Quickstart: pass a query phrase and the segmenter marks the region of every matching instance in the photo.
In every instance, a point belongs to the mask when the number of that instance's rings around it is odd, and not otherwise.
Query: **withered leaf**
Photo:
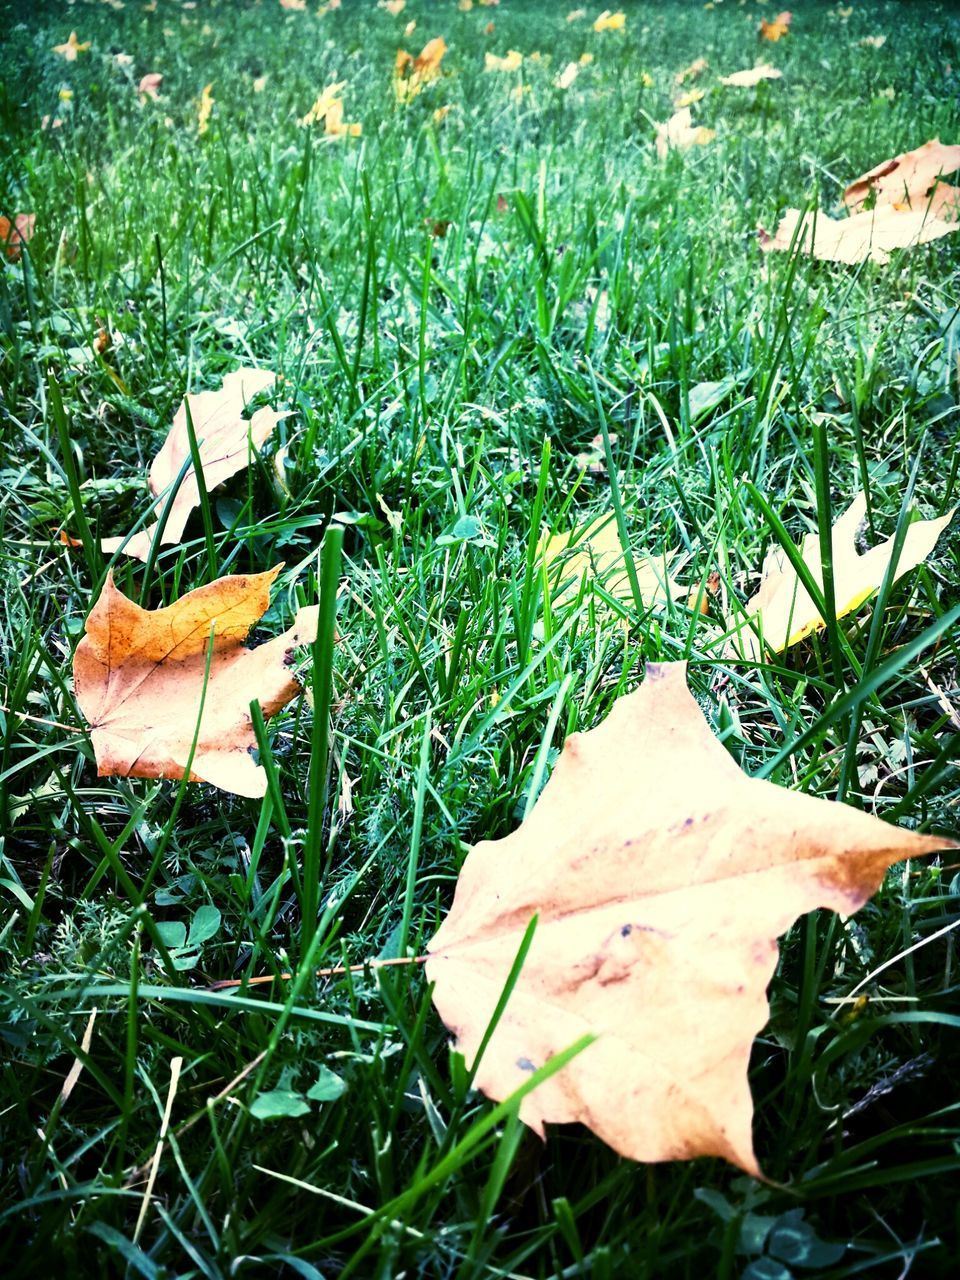
[[[824,214],[787,209],[773,235],[758,227],[758,240],[762,251],[788,251],[795,240],[797,251],[821,260],[854,265],[869,259],[881,264],[888,263],[892,250],[912,247],[938,239],[960,229],[960,222],[947,222],[925,209],[900,210],[888,203],[841,219],[833,219]]]
[[[872,194],[878,206],[893,205],[900,209],[909,209],[944,218],[960,218],[960,190],[939,181],[940,175],[949,174],[960,168],[960,145],[944,145],[936,137],[919,147],[883,162],[858,178],[845,189],[843,199],[845,206],[853,212],[863,209]]]
[[[752,1142],[752,1105],[747,1073],[752,1041],[769,1017],[765,990],[777,964],[777,939],[801,913],[824,906],[849,916],[877,890],[888,865],[950,846],[951,841],[898,829],[863,812],[747,777],[717,740],[686,685],[683,662],[649,666],[641,689],[619,700],[597,729],[570,738],[532,815],[512,835],[473,847],[461,871],[452,908],[430,945],[426,970],[437,1009],[472,1065],[530,919],[539,919],[522,971],[477,1070],[476,1085],[493,1099],[505,1099],[553,1056],[591,1031],[597,1040],[524,1099],[519,1116],[540,1134],[546,1122],[582,1121],[620,1154],[645,1162],[720,1155],[753,1175],[760,1173]]]
[[[73,657],[76,700],[90,725],[99,774],[151,778],[182,778],[196,733],[197,742],[189,777],[237,794],[256,797],[266,794],[266,775],[249,754],[255,742],[248,704],[256,697],[266,717],[274,714],[301,691],[284,659],[295,645],[313,643],[317,624],[317,607],[302,609],[291,629],[251,651],[243,647],[243,639],[269,606],[269,589],[281,566],[262,574],[226,576],[186,594],[172,605],[149,612],[127,598],[115,585],[111,574],[87,619],[84,635]],[[203,690],[212,628],[213,633],[208,680]]]
[[[667,122],[656,122],[656,148],[659,156],[665,157],[670,149],[685,150],[695,145],[706,145],[715,139],[716,134],[714,130],[701,126],[693,126],[690,107],[686,106],[676,111]]]
[[[190,412],[201,461],[205,487],[209,491],[247,466],[253,449],[260,449],[272,433],[282,415],[269,407],[258,409],[248,421],[242,415],[248,401],[274,383],[276,374],[268,370],[242,367],[225,376],[221,388],[187,396],[176,413],[173,424],[163,445],[151,464],[149,478],[151,492],[157,497],[153,515],[158,518],[166,503],[168,490],[191,455],[187,427],[187,405]],[[172,504],[161,537],[163,546],[180,542],[190,514],[200,502],[199,486],[192,462],[186,472]],[[143,561],[147,560],[157,525],[156,521],[128,539],[116,537],[102,540],[102,548],[108,555],[120,550]]]

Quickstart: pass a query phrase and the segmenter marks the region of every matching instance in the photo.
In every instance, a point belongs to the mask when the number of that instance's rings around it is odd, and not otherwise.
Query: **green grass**
[[[853,11],[797,0],[792,35],[761,51],[753,33],[772,5],[624,0],[626,32],[597,35],[548,0],[509,0],[461,14],[452,0],[411,0],[399,18],[357,0],[321,17],[262,2],[2,5],[0,213],[36,212],[36,234],[23,258],[0,269],[2,756],[0,760],[0,1238],[6,1274],[171,1276],[782,1277],[769,1256],[789,1236],[844,1244],[788,1268],[796,1276],[952,1275],[959,1235],[960,1056],[956,977],[957,867],[936,862],[894,869],[882,891],[850,924],[813,914],[788,933],[751,1069],[763,1186],[714,1161],[644,1167],[619,1159],[583,1129],[555,1127],[544,1144],[475,1092],[433,1009],[420,965],[314,977],[314,969],[421,952],[445,913],[468,845],[509,833],[534,803],[566,734],[596,724],[649,660],[688,658],[692,690],[746,770],[915,828],[957,832],[960,539],[949,529],[931,561],[825,632],[759,667],[720,659],[721,609],[640,608],[591,588],[545,609],[537,543],[616,504],[634,554],[673,552],[692,591],[716,568],[728,613],[752,594],[767,547],[828,525],[859,488],[868,492],[870,538],[904,530],[910,509],[940,515],[959,500],[960,239],[853,269],[759,254],[754,229],[815,198],[829,212],[847,180],[932,136],[958,142],[960,15],[953,6],[854,0]],[[300,666],[310,694],[257,732],[272,784],[262,805],[200,786],[100,778],[71,687],[70,658],[108,565],[98,537],[128,533],[147,512],[146,470],[186,389],[207,388],[244,361],[282,374],[276,404],[293,409],[256,465],[207,497],[182,543],[144,566],[116,557],[117,584],[154,607],[219,574],[287,565],[263,628],[272,635],[340,576],[335,620]],[[656,159],[651,123],[671,113],[675,74],[701,54],[710,60],[695,118],[718,131],[713,145]],[[398,109],[390,82],[398,45],[415,53],[435,34],[449,43],[441,79]],[[296,123],[330,79],[345,80],[345,119],[363,123],[363,138],[328,140]],[[744,92],[715,85],[763,54],[785,78]],[[484,74],[483,53],[541,52],[514,75]],[[137,1228],[177,1060],[180,1072],[152,1194]],[[70,64],[50,52],[73,29],[93,47]],[[148,71],[163,72],[162,101],[139,104],[135,84]],[[553,85],[558,71],[588,51],[596,56],[565,93]],[[291,980],[232,992],[211,984],[286,972]],[[701,414],[698,386],[726,379],[726,398]],[[212,82],[210,130],[198,137],[196,101]],[[866,978],[867,1007],[837,1003]],[[101,328],[115,336],[103,355],[90,349]]]

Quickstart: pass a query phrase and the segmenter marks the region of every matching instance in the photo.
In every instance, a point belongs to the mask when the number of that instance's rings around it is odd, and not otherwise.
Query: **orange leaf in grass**
[[[20,213],[15,216],[12,223],[6,216],[0,216],[0,243],[7,259],[12,262],[19,261],[22,251],[22,245],[33,238],[36,217],[35,213]]]
[[[313,643],[317,625],[317,607],[302,609],[291,629],[255,649],[247,650],[241,642],[269,605],[269,590],[281,566],[262,574],[226,576],[188,593],[169,607],[146,611],[119,591],[110,574],[87,619],[84,636],[76,650],[73,667],[77,702],[90,725],[99,776],[183,778],[196,734],[190,777],[243,796],[258,797],[266,793],[266,775],[249,753],[256,743],[248,706],[255,697],[268,717],[298,695],[300,687],[285,663],[294,645]]]
[[[282,415],[267,406],[257,410],[249,420],[242,417],[246,402],[275,382],[275,374],[267,370],[243,367],[225,376],[221,388],[187,396],[178,410],[169,434],[150,467],[149,480],[151,492],[158,498],[153,515],[158,518],[166,503],[168,490],[191,455],[187,427],[187,406],[190,411],[206,489],[210,490],[247,466],[253,450],[261,449]],[[163,546],[180,542],[190,514],[200,502],[199,484],[191,461],[174,499],[160,539]],[[120,550],[143,561],[147,560],[157,525],[156,521],[129,539],[109,538],[102,540],[102,548],[108,555]]]
[[[427,973],[435,1005],[472,1067],[530,920],[539,918],[520,976],[480,1061],[474,1083],[492,1099],[504,1100],[552,1057],[590,1032],[597,1040],[522,1100],[519,1116],[542,1136],[546,1122],[582,1122],[622,1155],[645,1162],[718,1155],[756,1176],[760,1171],[753,1147],[748,1063],[754,1038],[769,1018],[765,991],[778,961],[777,939],[802,913],[825,906],[848,916],[866,903],[893,862],[955,846],[948,840],[899,829],[858,810],[748,777],[717,739],[685,682],[685,663],[650,665],[640,690],[617,700],[609,716],[594,730],[570,736],[534,811],[511,836],[475,845],[461,870],[452,908],[428,947]]]
[[[771,20],[761,19],[758,34],[759,38],[772,42],[777,42],[784,36],[788,34],[793,14],[789,11],[783,11]]]

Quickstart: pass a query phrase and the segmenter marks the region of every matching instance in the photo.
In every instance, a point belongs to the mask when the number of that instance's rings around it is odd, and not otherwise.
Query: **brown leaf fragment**
[[[111,573],[86,621],[85,632],[73,658],[76,699],[89,724],[100,776],[182,778],[197,734],[190,781],[204,781],[237,794],[255,797],[265,795],[267,777],[248,752],[256,744],[248,704],[256,697],[268,718],[299,694],[300,687],[284,661],[294,645],[313,643],[317,624],[317,607],[301,609],[292,628],[255,649],[246,649],[241,642],[269,605],[269,590],[281,566],[262,574],[226,576],[188,593],[170,606],[148,611],[127,598],[115,585]],[[205,692],[203,687],[212,628],[212,652]]]
[[[883,162],[855,180],[844,191],[843,202],[852,213],[862,209],[873,194],[877,206],[895,205],[899,208],[923,211],[939,216],[948,208],[954,208],[953,217],[960,217],[960,190],[939,183],[940,175],[952,173],[960,167],[960,145],[944,145],[936,137],[919,147]]]
[[[450,912],[429,946],[426,969],[438,1011],[472,1065],[531,917],[539,920],[519,979],[479,1065],[475,1084],[492,1099],[505,1099],[553,1056],[590,1031],[596,1041],[522,1101],[520,1117],[540,1134],[546,1122],[583,1122],[621,1155],[649,1162],[717,1154],[755,1175],[760,1173],[752,1142],[752,1106],[747,1071],[752,1042],[769,1017],[765,991],[777,963],[777,938],[804,912],[824,906],[850,916],[878,889],[887,867],[902,859],[954,846],[948,840],[901,830],[860,811],[746,776],[719,742],[685,683],[685,663],[650,664],[640,690],[619,700],[598,728],[568,738],[552,776],[530,817],[511,836],[475,845],[463,866]]]
[[[276,375],[270,370],[242,367],[225,376],[221,388],[188,395],[178,410],[167,438],[151,464],[149,478],[151,492],[157,499],[154,509],[154,522],[127,540],[117,537],[103,539],[101,545],[104,552],[111,554],[121,549],[128,555],[146,562],[157,526],[157,519],[166,504],[168,492],[191,453],[187,428],[188,405],[199,450],[205,486],[208,492],[247,466],[253,450],[259,450],[272,433],[282,414],[268,407],[259,408],[248,421],[242,415],[248,401],[274,383]],[[199,484],[191,462],[184,476],[170,510],[161,538],[162,545],[174,545],[180,541],[191,513],[200,502]]]
[[[924,209],[902,211],[891,205],[884,205],[837,220],[824,214],[788,209],[772,236],[762,227],[758,228],[759,245],[763,251],[788,251],[796,236],[798,251],[818,259],[853,265],[869,259],[881,264],[888,263],[892,250],[924,244],[957,231],[960,222],[947,222]]]

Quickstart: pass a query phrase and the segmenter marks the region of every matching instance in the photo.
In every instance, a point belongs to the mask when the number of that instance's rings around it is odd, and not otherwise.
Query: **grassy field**
[[[755,32],[773,4],[623,0],[624,30],[593,32],[599,5],[568,23],[572,2],[411,0],[397,16],[367,0],[287,11],[275,0],[35,3],[2,8],[0,214],[35,213],[30,246],[0,265],[2,757],[0,761],[0,1250],[6,1275],[477,1277],[930,1277],[952,1274],[960,1239],[960,1030],[954,936],[960,880],[949,858],[900,866],[850,924],[823,912],[801,919],[786,937],[751,1069],[762,1184],[717,1160],[644,1166],[619,1158],[582,1127],[552,1127],[544,1143],[467,1086],[418,965],[314,978],[314,968],[420,953],[446,913],[468,846],[512,831],[534,801],[566,735],[597,723],[651,660],[688,658],[691,689],[745,770],[913,828],[957,835],[960,534],[951,526],[928,562],[869,605],[762,664],[724,658],[724,617],[754,592],[768,547],[830,524],[859,490],[869,495],[868,542],[950,509],[960,495],[960,237],[850,268],[760,252],[755,229],[815,200],[832,213],[847,181],[928,137],[959,142],[960,13],[952,4],[795,1],[791,34],[761,48]],[[290,410],[256,464],[208,496],[183,539],[148,565],[114,556],[117,584],[152,608],[220,575],[285,566],[261,635],[276,635],[317,591],[324,534],[343,529],[335,645],[318,666],[297,660],[311,695],[292,703],[260,736],[276,785],[261,804],[202,785],[101,777],[72,691],[70,659],[109,565],[98,538],[128,533],[150,508],[145,473],[185,392],[212,387],[242,363],[277,372],[276,406]],[[685,590],[645,609],[592,583],[547,608],[536,550],[541,538],[605,512],[620,501],[633,553],[666,556]],[[678,73],[702,56],[694,121],[717,132],[711,143],[657,157],[654,126],[674,111]],[[436,35],[449,45],[436,80],[398,104],[392,77],[398,47],[416,54]],[[331,80],[361,137],[298,124]],[[717,81],[765,58],[784,78],[741,90]],[[519,71],[485,72],[484,54],[523,53]],[[222,991],[212,984],[286,972],[294,979]],[[331,695],[330,755],[313,705]],[[71,60],[54,50],[74,29],[84,49]],[[162,74],[158,100],[136,92],[149,72]]]

